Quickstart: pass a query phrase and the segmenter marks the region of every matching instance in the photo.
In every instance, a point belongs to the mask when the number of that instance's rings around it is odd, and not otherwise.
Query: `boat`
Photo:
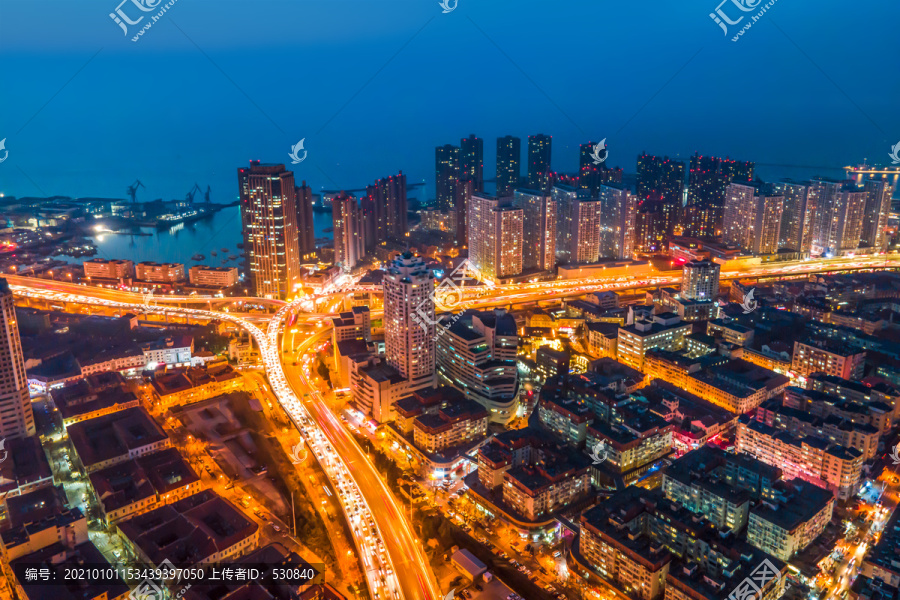
[[[239,249],[244,249],[244,245],[243,243],[239,243],[235,246]]]
[[[211,257],[215,257],[217,256],[217,252],[215,250],[211,251]]]
[[[222,262],[223,265],[227,263],[228,261],[227,257],[226,259],[223,259]]]
[[[236,260],[238,257],[235,255],[229,255],[228,258],[230,260]]]
[[[196,255],[192,256],[192,260],[197,261],[203,261],[205,258],[206,257],[202,254],[194,254]]]
[[[223,248],[222,247],[221,252],[224,254],[228,252],[228,248]]]

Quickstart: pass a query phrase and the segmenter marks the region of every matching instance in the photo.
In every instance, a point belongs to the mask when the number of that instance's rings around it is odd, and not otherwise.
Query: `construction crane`
[[[138,179],[131,185],[127,188],[127,192],[131,199],[133,204],[136,200],[136,195],[139,188],[143,188],[146,189],[146,186]]]
[[[192,204],[194,200],[195,194],[202,191],[198,184],[196,182],[186,195],[186,202]]]
[[[210,195],[211,189],[209,185],[208,184],[205,194],[205,201],[207,204],[210,203]]]

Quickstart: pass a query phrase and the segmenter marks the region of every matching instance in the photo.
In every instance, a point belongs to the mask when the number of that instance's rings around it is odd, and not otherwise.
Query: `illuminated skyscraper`
[[[522,272],[522,259],[523,213],[522,209],[505,204],[510,199],[500,199],[484,194],[473,194],[469,202],[468,221],[469,251],[469,259],[486,278],[495,279],[514,276]]]
[[[780,231],[780,247],[795,250],[806,254],[810,252],[812,242],[813,226],[815,222],[817,198],[815,189],[804,183],[795,182],[787,179],[772,185],[775,195],[783,196],[784,200]]]
[[[885,243],[884,231],[887,223],[893,191],[893,187],[885,180],[870,179],[865,181],[864,186],[866,197],[860,247],[870,247],[881,250]]]
[[[422,258],[408,252],[396,258],[388,267],[383,279],[385,351],[387,363],[412,384],[411,389],[419,389],[423,385],[429,385],[434,381],[435,367],[435,310],[434,297],[435,291],[433,275]]]
[[[314,226],[313,220],[312,201],[313,196],[311,188],[303,181],[301,185],[295,188],[295,195],[297,212],[298,248],[300,254],[301,260],[311,260],[315,258],[316,252]]]
[[[366,236],[366,246],[369,250],[385,240],[404,241],[407,231],[407,200],[406,177],[401,170],[398,174],[380,179],[366,188],[366,196],[361,203],[366,220],[365,226]]]
[[[459,176],[461,180],[472,180],[475,192],[482,192],[484,180],[483,173],[483,140],[472,134],[467,138],[462,139],[460,143],[459,157],[460,163],[460,174]]]
[[[859,245],[863,229],[863,212],[866,206],[867,192],[859,189],[845,181],[832,180],[821,178],[815,178],[810,183],[810,189],[815,192],[817,199],[817,208],[813,239],[813,252],[838,256],[842,251],[855,250]]]
[[[456,192],[456,198],[454,203],[456,223],[456,241],[459,246],[468,246],[468,236],[467,223],[469,202],[474,192],[474,182],[470,180],[459,181]]]
[[[14,298],[6,279],[0,278],[0,374],[0,439],[10,439],[34,435],[36,431],[27,377],[15,311]]]
[[[539,191],[545,191],[542,187],[543,175],[551,170],[551,154],[552,136],[542,134],[538,134],[528,137],[528,159],[527,182],[529,188]]]
[[[637,194],[640,200],[653,199],[658,199],[667,204],[675,205],[680,207],[683,203],[685,168],[684,162],[672,160],[667,157],[659,157],[642,153],[637,160]]]
[[[515,188],[519,186],[521,153],[521,138],[509,136],[497,139],[496,187],[496,196],[501,197],[511,196]]]
[[[556,261],[556,248],[557,230],[556,226],[557,212],[556,202],[547,194],[529,190],[516,190],[514,204],[523,210],[523,269],[534,269],[546,271],[552,271]]]
[[[366,254],[365,212],[360,206],[355,196],[342,192],[332,199],[332,207],[334,235],[335,264],[339,265],[347,269],[352,269]]]
[[[631,259],[634,248],[637,199],[626,187],[619,184],[608,183],[600,186],[599,191],[599,197],[601,208],[600,256],[604,258]]]
[[[456,196],[457,185],[460,177],[460,147],[448,145],[436,147],[435,152],[436,194],[436,209],[443,211],[448,211],[453,207]]]
[[[695,236],[714,236],[720,233],[726,189],[729,183],[748,183],[753,181],[754,163],[702,156],[695,154],[690,160],[687,206],[693,210],[686,211],[682,224],[687,234]]]
[[[300,274],[300,253],[298,241],[296,190],[293,173],[286,170],[283,164],[262,164],[258,161],[251,161],[251,168],[240,168],[238,172],[244,243],[248,261],[248,273],[254,293],[259,297],[285,299],[291,294]]]
[[[715,300],[719,292],[720,264],[707,260],[701,261],[690,261],[683,266],[683,276],[681,288],[681,293],[686,299],[694,301],[710,301]]]
[[[772,254],[778,251],[784,197],[770,192],[768,186],[764,184],[749,183],[745,184],[732,183],[727,186],[723,215],[722,236],[725,241],[738,245],[745,251],[756,255],[763,254]]]
[[[564,261],[570,264],[597,262],[600,254],[601,235],[601,204],[599,200],[591,199],[587,191],[564,185],[555,185],[551,190],[551,196],[557,207],[557,252]]]

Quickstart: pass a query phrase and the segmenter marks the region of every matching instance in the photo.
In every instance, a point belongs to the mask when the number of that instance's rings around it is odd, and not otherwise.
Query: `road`
[[[435,586],[429,563],[403,511],[367,456],[329,408],[305,371],[309,367],[305,365],[300,368],[286,370],[288,382],[297,394],[304,396],[304,405],[324,432],[328,440],[350,467],[351,475],[367,499],[385,543],[404,595],[407,600],[430,599],[439,600],[442,596]],[[296,349],[301,357],[314,349],[330,337],[330,329],[310,337]],[[289,353],[289,338],[285,336],[282,343],[285,352]]]

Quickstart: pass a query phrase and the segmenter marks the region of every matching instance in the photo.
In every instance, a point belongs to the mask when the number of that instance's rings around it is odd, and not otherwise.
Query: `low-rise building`
[[[219,362],[206,365],[202,367],[186,367],[171,369],[162,374],[155,376],[151,384],[154,399],[159,407],[167,408],[172,406],[188,404],[204,400],[209,398],[243,389],[245,381],[243,376],[226,363]]]
[[[135,279],[140,282],[161,283],[174,283],[183,281],[185,278],[185,270],[183,264],[173,263],[159,263],[148,261],[135,264]]]
[[[158,365],[187,366],[191,364],[192,353],[194,348],[192,336],[186,335],[170,336],[156,340],[142,347],[146,365],[152,370]]]
[[[371,332],[371,321],[368,307],[362,306],[353,307],[351,311],[340,313],[339,317],[332,318],[333,330],[333,334],[332,338],[335,345],[340,341],[351,340],[361,340],[367,342],[371,341],[372,337]]]
[[[88,541],[87,520],[79,507],[70,506],[62,487],[47,486],[34,491],[7,499],[8,526],[0,534],[4,560],[11,561],[58,543],[67,548],[72,548]]]
[[[66,386],[52,390],[51,397],[53,404],[59,411],[65,426],[115,412],[139,406],[140,402],[137,395],[125,388],[125,379],[117,372],[100,372]]]
[[[476,402],[459,397],[455,402],[451,402],[432,413],[426,413],[414,418],[413,433],[415,445],[425,452],[432,453],[440,452],[486,436],[489,413],[485,408]]]
[[[223,290],[236,286],[239,280],[239,276],[237,267],[214,267],[203,265],[193,265],[189,271],[189,280],[192,285],[199,286],[207,286],[213,289]]]
[[[751,510],[747,530],[747,541],[761,550],[782,560],[787,561],[811,544],[825,529],[832,517],[834,502],[834,496],[832,492],[795,478],[787,481],[778,482],[775,487],[776,495],[774,499],[766,499]]]
[[[862,378],[866,353],[839,343],[820,338],[794,342],[794,349],[792,357],[792,369],[798,374],[806,376],[812,373],[823,373],[849,380]]]
[[[35,436],[6,440],[3,449],[4,460],[0,462],[0,501],[16,496],[29,493],[53,485],[53,474],[46,456],[41,445],[39,437]]]
[[[119,531],[132,552],[143,562],[157,567],[166,560],[183,567],[209,565],[233,560],[256,548],[260,534],[260,526],[245,515],[229,501],[210,490],[204,490],[172,503],[133,517],[118,524]],[[194,540],[189,545],[184,540]]]
[[[660,417],[648,411],[638,414],[626,409],[621,423],[611,424],[596,420],[587,429],[586,449],[592,451],[599,447],[603,448],[601,456],[605,459],[600,465],[600,469],[612,469],[627,481],[631,479],[628,474],[642,468],[671,453],[673,444],[673,427]]]
[[[585,326],[588,353],[592,356],[597,357],[610,357],[615,358],[617,355],[617,345],[618,333],[620,326],[618,323],[601,322],[587,322]]]
[[[786,478],[799,478],[832,492],[841,500],[849,499],[858,493],[863,462],[863,454],[857,450],[830,443],[826,440],[814,436],[798,437],[787,431],[781,431],[743,414],[738,421],[735,451],[746,453],[766,463],[783,469]]]
[[[100,506],[102,515],[108,525],[177,501],[200,491],[202,484],[200,478],[174,447],[111,466],[90,474],[90,482]]]
[[[112,572],[118,565],[110,564],[91,540],[68,547],[60,543],[56,543],[12,561],[11,568],[16,577],[9,580],[14,585],[15,593],[14,597],[32,600],[128,600],[132,594],[130,588],[119,576],[98,578],[92,577],[73,577],[87,567]],[[35,565],[40,565],[39,580],[27,578],[28,568],[35,568]],[[47,585],[45,581],[55,582]],[[41,579],[46,574],[46,581]],[[26,575],[20,578],[20,574]]]
[[[678,315],[671,313],[661,313],[654,316],[652,320],[635,320],[634,324],[619,328],[617,339],[617,360],[638,370],[643,371],[644,365],[644,358],[647,352],[654,349],[675,350],[681,349],[684,345],[684,337],[691,333],[692,327],[689,323],[683,323]]]
[[[144,408],[136,407],[71,424],[67,428],[67,432],[76,453],[77,461],[86,473],[90,473],[132,459],[170,447],[171,443],[163,429],[158,425]]]
[[[104,280],[117,281],[123,279],[129,279],[134,277],[134,263],[129,260],[110,260],[99,258],[94,258],[83,262],[84,276],[90,280]]]

